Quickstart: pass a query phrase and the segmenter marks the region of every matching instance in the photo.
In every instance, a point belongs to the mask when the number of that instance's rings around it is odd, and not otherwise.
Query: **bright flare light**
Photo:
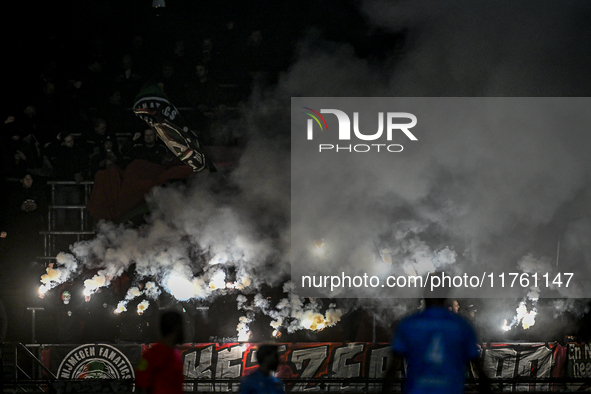
[[[240,342],[245,342],[249,340],[251,336],[252,335],[250,330],[247,328],[244,329],[239,331],[237,341]]]
[[[226,276],[224,271],[220,270],[219,269],[212,277],[210,282],[209,283],[211,290],[221,289],[225,289],[227,286],[225,279]]]
[[[511,326],[507,325],[507,319],[504,319],[503,324],[501,327],[502,330],[506,332],[510,330],[511,330]]]
[[[138,315],[142,315],[149,306],[149,302],[146,300],[144,300],[138,304],[137,307],[137,311]]]
[[[244,288],[245,287],[249,287],[251,284],[251,280],[248,275],[244,275],[243,277],[239,279],[241,283],[240,282],[237,286],[237,289],[240,290]]]
[[[128,291],[126,297],[128,299],[132,299],[141,295],[141,292],[138,287],[131,287]]]
[[[249,340],[252,334],[247,324],[251,322],[251,320],[245,316],[241,316],[239,319],[239,322],[237,326],[238,336],[238,342],[245,342]]]
[[[536,310],[534,309],[526,314],[523,318],[522,321],[522,325],[524,329],[528,329],[535,324],[535,318],[537,314]]]
[[[325,328],[326,324],[323,316],[319,313],[306,313],[301,322],[301,325],[305,328],[311,330],[321,330]]]
[[[315,254],[319,257],[324,257],[325,255],[325,244],[324,239],[314,240],[315,250]]]
[[[122,301],[121,300],[118,304],[118,305],[114,312],[115,314],[119,314],[126,311],[126,304]]]
[[[517,322],[521,322],[523,329],[528,329],[532,327],[535,323],[535,318],[537,314],[535,307],[530,311],[527,310],[526,302],[522,301],[516,311],[517,314],[515,320]]]
[[[190,280],[175,273],[173,273],[166,279],[166,287],[170,293],[175,298],[180,301],[186,301],[194,297],[196,292],[195,291],[193,283]]]
[[[84,283],[84,289],[85,287],[84,294],[86,296],[88,296],[92,294],[97,291],[98,288],[108,285],[106,276],[105,275],[99,272],[100,273],[96,274],[93,278],[85,280]]]

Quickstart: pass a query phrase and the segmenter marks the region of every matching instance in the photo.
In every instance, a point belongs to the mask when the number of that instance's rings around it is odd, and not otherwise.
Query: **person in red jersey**
[[[160,326],[162,339],[144,352],[136,369],[136,386],[148,394],[181,394],[183,391],[183,370],[180,351],[174,347],[183,342],[183,321],[181,315],[176,312],[163,312],[160,321]]]

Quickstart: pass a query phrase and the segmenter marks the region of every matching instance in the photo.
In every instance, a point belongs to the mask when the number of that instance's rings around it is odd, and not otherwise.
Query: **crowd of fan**
[[[243,141],[231,126],[241,101],[245,100],[255,84],[264,84],[265,79],[276,70],[267,67],[272,57],[259,29],[238,29],[233,21],[229,20],[201,38],[172,39],[165,45],[153,43],[145,34],[131,34],[126,38],[117,37],[116,42],[94,37],[87,39],[84,48],[74,48],[68,41],[60,42],[59,36],[49,36],[41,74],[25,76],[33,84],[19,93],[21,98],[12,102],[0,116],[2,171],[0,175],[2,218],[0,222],[0,249],[3,268],[14,268],[16,277],[20,277],[23,264],[32,264],[30,270],[31,282],[37,283],[43,262],[34,263],[35,257],[43,254],[40,230],[47,230],[47,207],[50,197],[46,184],[47,180],[70,181],[73,186],[60,186],[52,204],[82,204],[80,193],[73,182],[92,181],[97,172],[115,166],[123,170],[132,160],[141,159],[166,166],[183,165],[132,110],[135,97],[145,83],[157,83],[206,145],[239,146]]]
[[[201,37],[152,42],[143,34],[132,34],[125,39],[88,38],[83,48],[67,47],[72,44],[56,36],[49,39],[43,59],[46,63],[40,75],[30,75],[29,79],[36,81],[32,92],[24,92],[25,98],[8,108],[9,114],[0,114],[0,130],[3,179],[20,180],[27,174],[44,179],[71,181],[92,180],[97,171],[116,165],[122,169],[132,160],[139,158],[166,165],[174,164],[175,159],[141,120],[134,115],[131,109],[135,97],[146,82],[157,83],[169,98],[181,111],[206,145],[235,145],[241,143],[241,139],[228,125],[239,102],[247,97],[254,83],[261,83],[269,73],[272,56],[259,29],[239,29],[233,20],[226,20]]]
[[[146,152],[138,152],[138,146],[151,144],[151,136],[140,137],[145,125],[130,111],[135,97],[146,82],[157,83],[176,106],[187,109],[183,113],[207,145],[228,145],[237,143],[237,137],[219,125],[231,118],[231,109],[247,96],[253,83],[262,81],[267,74],[265,57],[270,55],[260,30],[238,31],[232,21],[226,21],[216,35],[206,35],[192,51],[187,51],[184,40],[173,40],[172,47],[154,52],[141,34],[135,34],[121,50],[107,51],[116,45],[92,38],[84,51],[77,51],[80,59],[73,61],[70,53],[62,59],[59,49],[49,53],[47,63],[40,76],[30,76],[38,79],[36,89],[20,108],[13,108],[1,124],[2,150],[4,177],[20,179],[27,173],[65,180],[92,179],[95,172],[115,164],[120,166]],[[151,152],[147,155],[161,162],[162,157]],[[54,43],[53,47],[60,47],[59,43]]]

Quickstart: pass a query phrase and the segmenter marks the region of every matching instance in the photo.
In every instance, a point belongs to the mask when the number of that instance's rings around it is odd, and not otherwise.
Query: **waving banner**
[[[135,114],[146,122],[150,127],[154,129],[159,137],[166,145],[179,159],[192,168],[193,172],[198,172],[206,168],[213,172],[215,171],[215,166],[205,154],[196,134],[182,117],[176,107],[170,102],[165,94],[156,84],[145,86],[137,97],[133,109]]]

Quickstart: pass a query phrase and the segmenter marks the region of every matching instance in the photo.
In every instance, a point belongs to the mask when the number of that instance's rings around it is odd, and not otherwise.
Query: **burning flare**
[[[252,334],[248,326],[248,324],[252,322],[252,319],[251,319],[246,316],[242,316],[239,318],[239,322],[237,326],[238,336],[238,342],[245,342],[249,340],[252,335]]]
[[[114,312],[115,314],[119,314],[123,312],[127,311],[126,304],[126,302],[124,301],[120,301],[118,304],[118,305]]]
[[[503,331],[507,331],[511,330],[511,326],[509,325],[507,325],[507,319],[504,319],[503,322],[503,326],[502,324],[501,328]]]
[[[137,307],[137,311],[138,315],[142,315],[149,306],[149,302],[148,300],[144,300],[138,304]]]
[[[228,287],[225,281],[226,275],[224,271],[222,270],[218,270],[213,274],[211,279],[209,283],[209,286],[211,290],[224,289]]]
[[[516,315],[511,323],[512,324],[507,325],[507,320],[505,319],[501,328],[502,330],[507,331],[511,330],[515,325],[522,324],[523,329],[527,330],[532,327],[535,323],[535,318],[537,314],[537,310],[534,305],[531,310],[527,309],[526,301],[521,301],[519,305],[516,309]],[[534,302],[538,301],[536,299]]]
[[[84,295],[89,296],[95,292],[101,287],[108,285],[106,276],[101,272],[99,272],[92,278],[84,281]]]

